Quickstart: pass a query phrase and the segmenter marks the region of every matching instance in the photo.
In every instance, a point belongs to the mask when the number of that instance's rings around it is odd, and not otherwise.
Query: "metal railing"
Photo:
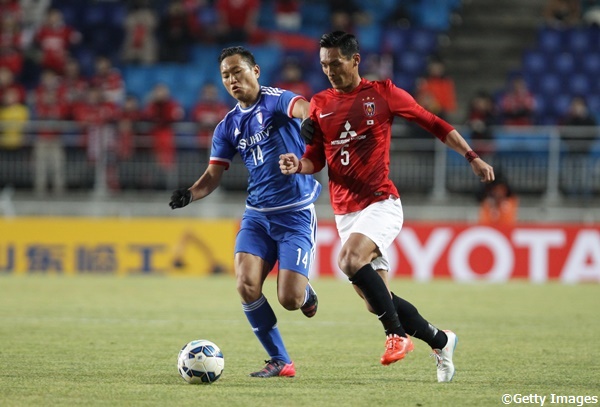
[[[194,123],[178,123],[174,125],[176,149],[176,158],[171,166],[160,165],[154,153],[152,138],[146,134],[147,124],[140,127],[140,135],[134,136],[134,152],[125,159],[118,157],[119,136],[114,127],[109,125],[94,147],[94,158],[90,157],[90,145],[85,143],[85,132],[77,123],[29,121],[21,128],[22,138],[18,146],[12,148],[0,147],[0,187],[10,186],[19,190],[33,190],[36,183],[36,156],[34,152],[40,132],[51,130],[60,133],[60,144],[65,156],[59,170],[64,173],[65,187],[59,194],[68,194],[73,191],[90,191],[97,195],[114,194],[129,190],[168,190],[191,184],[198,178],[208,163],[209,149],[202,145],[197,135],[198,129]],[[600,196],[600,131],[598,127],[575,128],[571,127],[539,126],[535,127],[497,127],[492,129],[493,138],[485,141],[470,140],[469,129],[458,128],[476,150],[506,178],[516,192],[541,198],[550,205],[563,198],[586,199]],[[393,129],[391,156],[391,177],[402,193],[428,194],[434,201],[442,202],[451,194],[472,194],[480,188],[480,184],[463,158],[432,137],[404,124],[396,124]],[[244,191],[247,183],[247,172],[240,160],[235,160],[221,183],[224,191]],[[4,129],[9,128],[8,123],[0,123],[0,144]],[[48,190],[52,191],[51,181]]]

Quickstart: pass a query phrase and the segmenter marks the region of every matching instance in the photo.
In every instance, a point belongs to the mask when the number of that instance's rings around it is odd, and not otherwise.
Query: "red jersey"
[[[123,78],[119,70],[114,68],[105,75],[95,75],[91,78],[90,82],[92,86],[101,88],[105,99],[113,103],[120,104],[123,100],[125,92],[125,86]]]
[[[52,69],[59,73],[63,72],[66,59],[71,44],[77,42],[78,33],[68,26],[52,27],[45,25],[40,28],[35,37],[35,41],[41,49],[43,54],[41,65],[45,68]]]
[[[199,125],[198,137],[200,143],[200,147],[205,148],[210,147],[211,139],[213,131],[216,126],[231,109],[229,106],[221,102],[216,101],[212,102],[200,102],[196,105],[194,107],[191,113],[191,119]]]
[[[317,124],[313,144],[308,145],[304,157],[310,160],[315,166],[315,172],[320,171],[327,163],[328,169],[331,204],[335,214],[345,214],[362,210],[372,203],[400,195],[389,177],[391,126],[395,115],[415,122],[443,141],[453,127],[443,120],[423,108],[405,91],[395,86],[389,79],[385,81],[370,81],[363,78],[358,86],[351,93],[341,93],[333,89],[328,89],[313,96],[310,103],[310,118]]]
[[[244,28],[250,15],[258,11],[261,3],[257,0],[217,0],[215,6],[218,12],[220,12],[224,17],[228,26],[235,28]]]

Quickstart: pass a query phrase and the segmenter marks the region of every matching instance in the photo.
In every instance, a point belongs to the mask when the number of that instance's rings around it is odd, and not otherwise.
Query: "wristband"
[[[296,173],[299,174],[301,173],[302,167],[302,163],[303,162],[299,161],[298,166]]]
[[[474,150],[470,150],[466,152],[465,157],[468,161],[470,164],[474,159],[479,158],[478,154],[473,151]]]

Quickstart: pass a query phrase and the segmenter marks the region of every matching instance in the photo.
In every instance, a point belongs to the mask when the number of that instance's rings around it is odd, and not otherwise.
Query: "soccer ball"
[[[205,340],[194,340],[185,345],[179,353],[178,358],[177,365],[179,373],[186,382],[192,384],[209,384],[218,380],[222,373],[224,368],[224,357],[219,347],[211,341]]]

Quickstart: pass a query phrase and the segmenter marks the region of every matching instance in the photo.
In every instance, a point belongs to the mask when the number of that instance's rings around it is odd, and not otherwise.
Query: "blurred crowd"
[[[167,83],[152,83],[145,95],[131,93],[122,73],[124,68],[189,63],[194,46],[202,45],[225,46],[232,44],[258,45],[276,43],[300,52],[287,54],[277,64],[276,75],[268,85],[279,86],[309,97],[321,88],[307,77],[308,68],[319,70],[316,52],[319,34],[336,29],[356,32],[363,48],[363,75],[370,78],[391,77],[427,109],[444,118],[457,112],[455,83],[445,72],[444,61],[435,54],[438,33],[448,29],[453,13],[459,12],[460,0],[437,1],[427,0],[380,1],[364,4],[355,0],[302,1],[298,0],[131,0],[118,2],[107,0],[84,1],[68,0],[0,0],[0,121],[5,123],[0,140],[0,149],[16,150],[25,144],[25,125],[34,118],[39,126],[31,143],[35,165],[35,190],[42,195],[50,180],[58,193],[65,189],[64,165],[65,153],[57,122],[70,121],[77,123],[82,132],[78,142],[85,149],[90,163],[100,158],[113,162],[129,159],[139,145],[139,135],[146,136],[146,147],[154,151],[158,165],[167,171],[174,165],[177,138],[172,125],[180,121],[194,122],[197,127],[197,143],[200,148],[209,148],[212,129],[232,106],[231,100],[225,97],[220,84],[210,80],[200,85],[191,103],[182,103]],[[539,124],[539,98],[529,87],[526,75],[514,75],[506,89],[493,95],[483,91],[473,96],[465,121],[477,150],[485,153],[493,136],[491,129],[496,125],[518,126]],[[574,27],[599,24],[600,4],[592,0],[549,0],[543,16],[548,27]],[[572,95],[567,108],[554,117],[554,124],[573,126],[595,126],[598,112],[591,112],[585,95]],[[108,174],[109,188],[119,189],[117,170]],[[424,35],[418,37],[406,27],[422,27]],[[311,27],[302,19],[308,14],[313,18]],[[213,71],[217,69],[216,61],[205,61]]]

